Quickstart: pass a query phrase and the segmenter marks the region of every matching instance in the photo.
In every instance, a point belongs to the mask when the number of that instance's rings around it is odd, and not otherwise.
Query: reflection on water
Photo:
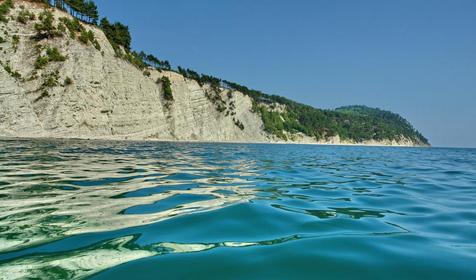
[[[96,146],[75,147],[75,142],[66,141],[54,144],[46,143],[38,143],[32,148],[28,142],[3,143],[2,155],[14,150],[17,157],[2,162],[2,176],[0,180],[5,183],[0,189],[0,227],[2,231],[0,238],[0,252],[8,251],[43,243],[70,235],[91,232],[107,231],[147,224],[183,214],[214,209],[235,203],[246,201],[253,197],[254,190],[249,187],[239,187],[246,185],[246,176],[252,175],[252,166],[239,160],[228,162],[207,163],[200,149],[201,154],[164,148],[159,150],[122,150],[125,144],[115,143],[116,154],[105,142],[103,149]]]
[[[416,149],[274,145],[96,142],[66,141],[0,141],[0,279],[81,279],[91,277],[95,279],[130,279],[139,271],[144,279],[169,278],[262,279],[264,275],[277,279],[308,278],[319,272],[323,278],[344,278],[360,273],[371,278],[382,278],[380,272],[397,265],[400,270],[384,278],[405,277],[408,270],[414,275],[446,278],[475,276],[476,271],[470,264],[476,262],[476,152],[472,150],[444,149]],[[190,256],[198,256],[192,260],[196,265],[184,270],[180,264]],[[326,265],[326,274],[316,270],[319,264]],[[375,267],[372,273],[362,270],[370,264]],[[205,274],[210,269],[222,271],[214,275]],[[294,261],[280,263],[286,256]],[[168,256],[180,255],[170,262]],[[247,270],[256,272],[248,276]]]
[[[107,268],[135,260],[153,256],[175,253],[190,253],[204,251],[222,247],[235,247],[262,246],[273,245],[296,239],[296,237],[292,237],[275,240],[256,242],[227,242],[204,244],[186,244],[166,242],[153,244],[141,247],[133,243],[138,238],[134,236],[126,236],[101,243],[88,248],[55,255],[38,255],[21,259],[8,263],[8,265],[0,268],[1,275],[8,275],[17,278],[73,279],[80,279],[92,275]]]

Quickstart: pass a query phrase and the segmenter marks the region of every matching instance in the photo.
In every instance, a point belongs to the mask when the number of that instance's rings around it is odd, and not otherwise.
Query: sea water
[[[0,279],[355,279],[476,279],[476,149],[416,148],[296,145],[82,141],[76,140],[0,140]]]

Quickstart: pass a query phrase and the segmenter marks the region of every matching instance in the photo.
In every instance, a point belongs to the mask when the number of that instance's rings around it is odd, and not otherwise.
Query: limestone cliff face
[[[217,111],[217,105],[208,98],[206,93],[215,94],[208,86],[201,87],[195,81],[187,79],[174,72],[160,72],[150,69],[150,76],[146,76],[143,72],[122,59],[115,57],[115,53],[104,34],[99,30],[90,26],[84,26],[93,31],[101,47],[101,52],[90,44],[86,45],[68,36],[40,41],[34,39],[33,21],[26,24],[11,20],[7,23],[0,23],[0,32],[6,40],[1,46],[0,60],[4,65],[21,74],[21,78],[15,78],[0,66],[0,135],[5,136],[36,137],[65,137],[94,138],[232,141],[266,141],[267,136],[261,129],[262,124],[259,116],[251,112],[252,101],[238,91],[227,95],[224,89],[219,93],[228,111]],[[68,58],[63,62],[51,62],[41,70],[35,69],[35,61],[38,55],[37,45],[56,47]],[[171,79],[174,98],[173,102],[164,101],[162,85],[156,82],[163,74]],[[57,72],[58,85],[46,88],[42,87],[46,78]],[[28,10],[38,15],[44,8],[24,1]],[[66,13],[54,11],[55,18],[68,17]],[[19,13],[20,9],[18,4],[10,14],[14,16]],[[67,76],[74,82],[70,85],[62,85]],[[19,42],[15,45],[13,36],[19,36]],[[239,120],[244,126],[243,131],[237,124]]]
[[[31,20],[24,24],[14,19],[19,13],[22,5],[37,16],[44,10],[43,6],[21,1],[15,1],[15,7],[10,13],[11,19],[6,23],[0,21],[0,36],[4,39],[0,46],[0,97],[0,136],[13,137],[50,137],[104,139],[137,139],[265,142],[277,142],[277,138],[264,132],[261,117],[252,111],[252,100],[240,92],[221,89],[216,92],[207,85],[203,86],[174,72],[150,70],[150,75],[138,69],[123,59],[116,57],[115,52],[102,31],[92,26],[84,25],[87,30],[92,30],[100,46],[100,51],[91,44],[84,44],[70,37],[67,32],[61,37],[39,40],[35,38],[34,23],[39,20]],[[67,58],[63,61],[50,62],[41,69],[35,69],[35,60],[48,47],[55,47]],[[174,101],[168,101],[164,99],[162,84],[156,81],[163,76],[167,76],[171,81]],[[290,139],[296,142],[315,142],[314,139],[301,135],[291,135]],[[60,17],[70,17],[65,13],[54,9],[55,24],[58,24]],[[402,138],[402,142],[388,143],[381,144],[407,145],[412,143]],[[329,139],[329,143],[341,144],[340,139]],[[64,81],[71,79],[71,84]]]

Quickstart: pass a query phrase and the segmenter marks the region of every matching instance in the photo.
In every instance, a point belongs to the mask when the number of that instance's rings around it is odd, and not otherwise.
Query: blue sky
[[[128,1],[122,0],[96,0],[102,16],[129,25],[133,38],[133,48],[151,53],[172,63],[243,84],[268,93],[281,95],[320,108],[333,108],[345,105],[361,104],[393,111],[405,117],[437,146],[476,147],[476,0],[297,0],[293,1],[277,0],[175,0],[171,1],[155,0]]]

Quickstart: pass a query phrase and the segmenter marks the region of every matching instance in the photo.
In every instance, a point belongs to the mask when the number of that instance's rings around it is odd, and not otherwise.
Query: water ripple
[[[144,279],[166,278],[249,279],[307,279],[319,274],[323,278],[348,278],[358,275],[364,278],[475,278],[476,255],[476,149],[417,149],[314,146],[82,141],[26,141],[0,141],[0,279],[38,278],[43,279],[129,279],[138,275]],[[218,271],[212,275],[206,273],[211,270]]]

